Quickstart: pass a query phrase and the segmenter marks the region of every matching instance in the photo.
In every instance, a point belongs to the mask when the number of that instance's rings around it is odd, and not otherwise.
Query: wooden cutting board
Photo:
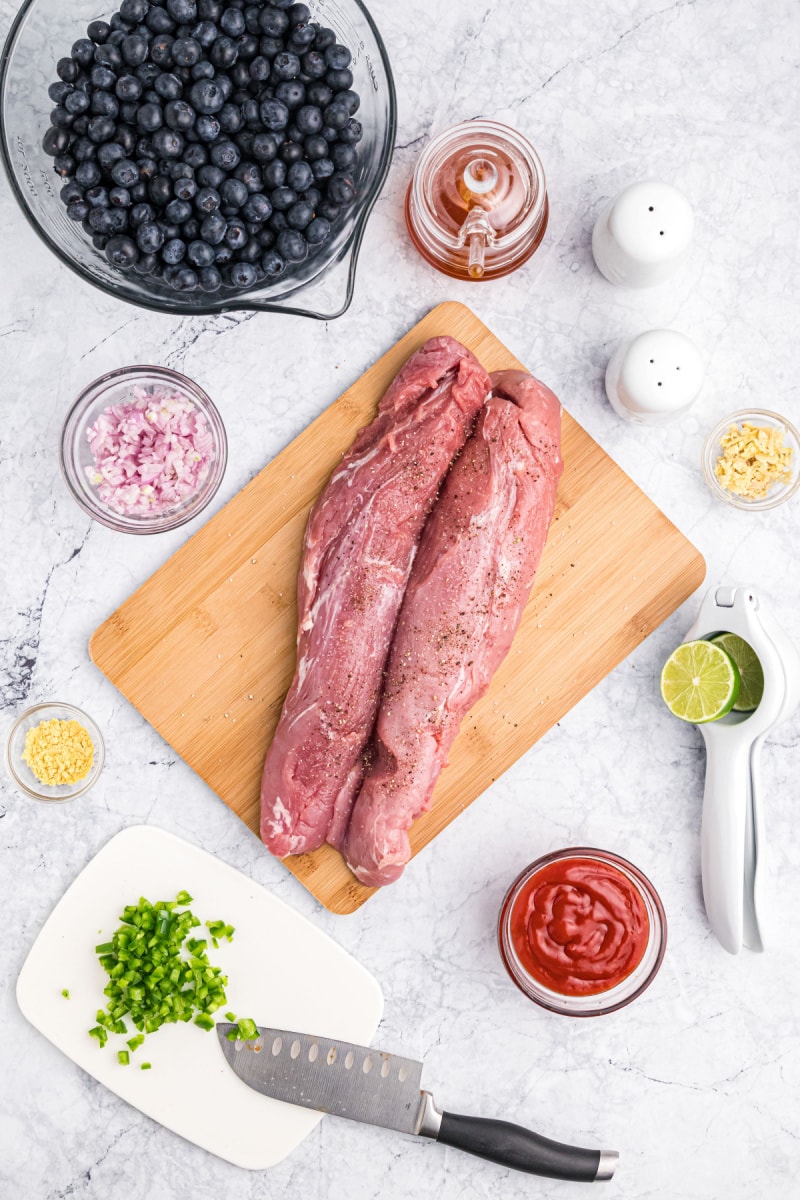
[[[295,665],[295,585],[307,512],[357,431],[373,417],[379,399],[405,360],[431,336],[449,334],[470,348],[488,370],[523,366],[467,307],[453,302],[438,305],[283,451],[96,630],[89,643],[92,660],[198,774],[258,837],[260,777],[264,759]],[[699,552],[565,411],[562,428],[564,471],[559,487],[555,514],[532,595],[513,645],[486,695],[466,718],[434,795],[432,808],[415,823],[410,839],[416,855],[668,616],[704,581],[705,563]],[[337,851],[326,845],[313,853],[284,859],[286,866],[322,904],[335,913],[354,912],[374,891],[358,883]]]

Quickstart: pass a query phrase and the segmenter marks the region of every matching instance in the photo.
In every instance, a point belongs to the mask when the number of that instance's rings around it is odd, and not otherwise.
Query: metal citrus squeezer
[[[698,726],[705,742],[707,759],[701,834],[701,867],[704,902],[711,928],[723,947],[734,955],[744,946],[757,951],[764,951],[769,924],[763,789],[760,780],[760,754],[765,738],[775,726],[789,717],[800,701],[800,653],[778,625],[764,597],[755,587],[720,585],[706,594],[697,618],[684,640],[705,639],[725,631],[737,634],[748,643],[760,661],[765,683],[761,700],[753,712],[732,712],[720,719]]]

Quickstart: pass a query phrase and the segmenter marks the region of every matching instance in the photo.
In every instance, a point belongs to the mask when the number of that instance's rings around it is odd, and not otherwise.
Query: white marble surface
[[[56,452],[60,421],[78,389],[104,371],[135,360],[167,364],[197,379],[220,404],[230,437],[230,465],[215,507],[222,504],[437,301],[462,299],[557,393],[573,414],[703,551],[710,581],[744,580],[764,589],[786,631],[800,644],[800,499],[767,515],[741,514],[711,498],[697,466],[704,431],[727,411],[756,403],[798,418],[797,335],[800,14],[792,0],[757,6],[743,0],[600,0],[596,4],[372,2],[398,78],[399,131],[391,174],[367,230],[351,310],[330,324],[264,314],[176,320],[120,305],[84,284],[48,256],[0,181],[3,231],[0,342],[4,416],[0,457],[0,693],[3,735],[27,703],[59,697],[89,708],[107,735],[108,760],[100,783],[87,799],[57,808],[35,805],[0,780],[1,901],[0,1194],[6,1200],[259,1200],[281,1196],[318,1200],[542,1196],[554,1199],[580,1193],[579,1185],[538,1181],[427,1143],[327,1118],[289,1159],[262,1175],[236,1169],[155,1125],[86,1076],[28,1025],[17,1009],[13,985],[29,947],[64,888],[116,830],[143,821],[177,832],[240,869],[329,932],[379,979],[387,1001],[376,1043],[425,1060],[426,1085],[452,1110],[507,1117],[556,1138],[621,1150],[620,1170],[602,1194],[644,1200],[789,1200],[798,1194],[800,1087],[800,848],[797,835],[800,717],[772,732],[763,752],[773,874],[782,904],[773,946],[765,956],[725,954],[708,930],[699,890],[699,829],[704,757],[699,733],[670,718],[657,695],[659,665],[695,618],[699,593],[678,611],[420,856],[400,881],[346,919],[328,914],[254,839],[94,668],[85,649],[90,632],[185,539],[187,530],[146,540],[120,537],[85,520],[61,485]],[[596,1020],[574,1021],[537,1010],[507,980],[495,949],[495,923],[504,891],[522,865],[549,849],[583,842],[617,850],[646,870],[660,890],[671,923],[668,955],[652,989],[625,1011]],[[459,285],[427,268],[405,241],[401,200],[417,154],[433,132],[480,113],[515,122],[536,144],[548,173],[553,218],[545,246],[528,267],[495,284]],[[624,184],[653,175],[675,182],[693,201],[698,222],[694,251],[682,273],[654,291],[615,291],[592,266],[589,235],[598,209]],[[601,379],[618,340],[662,325],[688,332],[707,353],[708,383],[692,414],[662,430],[625,425],[609,407]]]

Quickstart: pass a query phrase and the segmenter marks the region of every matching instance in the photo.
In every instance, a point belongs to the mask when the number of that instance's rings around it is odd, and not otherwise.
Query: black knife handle
[[[503,1121],[442,1112],[437,1141],[511,1168],[546,1177],[574,1181],[593,1182],[597,1178],[602,1158],[606,1159],[606,1168],[600,1177],[609,1178],[617,1156],[555,1142],[525,1128]]]

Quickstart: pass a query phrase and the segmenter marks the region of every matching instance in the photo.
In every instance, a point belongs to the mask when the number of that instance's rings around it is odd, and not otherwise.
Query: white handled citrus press
[[[701,866],[704,903],[712,931],[726,950],[736,955],[743,946],[763,952],[767,938],[769,883],[765,863],[766,848],[763,791],[759,775],[760,753],[765,738],[775,726],[789,717],[800,701],[800,653],[778,625],[764,597],[755,587],[720,585],[707,592],[697,618],[685,640],[707,639],[725,631],[736,634],[747,642],[760,661],[764,678],[763,696],[753,712],[732,712],[723,718],[698,726],[705,742],[707,759],[701,830]]]

